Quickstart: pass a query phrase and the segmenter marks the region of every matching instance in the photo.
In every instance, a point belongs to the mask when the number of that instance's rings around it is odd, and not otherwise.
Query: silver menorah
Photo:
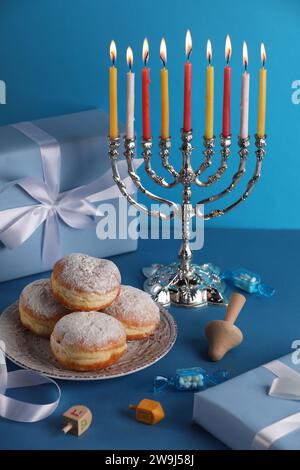
[[[248,197],[260,177],[263,158],[265,154],[266,136],[260,137],[255,134],[256,156],[256,163],[253,175],[247,184],[246,190],[236,201],[222,209],[215,209],[206,213],[202,210],[207,205],[220,199],[232,191],[238,184],[246,169],[246,162],[249,151],[250,138],[239,138],[239,166],[230,183],[225,189],[216,194],[201,200],[195,205],[191,204],[192,189],[193,185],[203,188],[209,187],[218,181],[226,171],[228,159],[231,153],[231,136],[220,138],[221,148],[221,160],[216,172],[205,179],[201,179],[205,171],[211,166],[215,150],[215,137],[208,139],[204,137],[204,160],[196,170],[192,169],[191,158],[194,148],[192,144],[192,130],[187,132],[181,131],[182,144],[180,148],[182,155],[182,166],[178,172],[170,162],[171,139],[160,138],[160,156],[162,165],[172,177],[170,182],[156,173],[151,165],[153,139],[142,140],[142,154],[144,161],[145,171],[155,183],[164,188],[172,188],[179,184],[183,186],[182,203],[178,204],[163,197],[154,194],[145,188],[135,170],[134,159],[136,152],[136,139],[124,139],[125,148],[124,155],[127,161],[128,173],[138,190],[151,199],[159,203],[166,204],[170,207],[170,213],[167,214],[158,210],[152,210],[136,201],[127,191],[118,169],[118,162],[120,142],[120,137],[109,140],[109,152],[114,180],[123,195],[131,205],[152,217],[158,217],[164,220],[180,217],[182,226],[182,243],[178,254],[179,258],[179,263],[174,262],[169,265],[154,264],[143,271],[147,279],[144,285],[144,289],[151,294],[156,301],[163,305],[173,304],[178,306],[191,307],[198,307],[210,304],[215,305],[223,305],[227,303],[224,294],[225,287],[220,275],[220,269],[210,263],[199,265],[192,263],[192,251],[190,246],[191,224],[193,217],[199,217],[206,220],[222,216],[236,207]]]

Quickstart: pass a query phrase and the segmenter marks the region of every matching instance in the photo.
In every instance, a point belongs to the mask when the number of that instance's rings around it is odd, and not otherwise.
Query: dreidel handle
[[[230,299],[225,315],[224,320],[232,324],[234,324],[236,320],[246,301],[246,297],[245,296],[241,294],[236,292],[237,293],[233,293]]]
[[[62,430],[64,433],[65,434],[66,434],[72,429],[73,425],[71,423],[67,423],[63,428]]]

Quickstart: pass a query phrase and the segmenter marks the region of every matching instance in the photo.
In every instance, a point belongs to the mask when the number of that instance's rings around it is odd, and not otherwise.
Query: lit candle
[[[144,38],[143,49],[142,55],[144,64],[145,65],[142,71],[142,116],[143,138],[144,140],[148,140],[151,138],[150,115],[150,71],[147,65],[149,58],[149,47],[147,38]]]
[[[186,133],[191,130],[191,103],[192,81],[192,65],[190,61],[190,57],[192,50],[192,40],[190,31],[188,30],[186,34],[185,48],[187,61],[186,59],[184,70],[184,110],[183,129]]]
[[[231,47],[231,43],[229,35],[227,35],[226,40],[225,49],[225,53],[226,65],[224,69],[224,80],[223,103],[223,111],[222,134],[224,138],[231,135],[230,127],[230,111],[231,89],[231,67],[229,67],[229,62],[231,55],[232,48]]]
[[[167,56],[166,43],[164,37],[161,42],[160,49],[160,58],[164,67],[161,70],[161,138],[165,139],[169,138],[169,99],[168,76],[168,69],[166,68]]]
[[[209,39],[207,42],[207,59],[208,63],[206,71],[206,118],[205,139],[209,139],[213,138],[214,129],[213,131],[214,123],[214,68],[211,64],[212,58],[212,49],[211,42]]]
[[[246,43],[244,40],[243,47],[243,55],[244,71],[242,75],[242,84],[241,97],[240,120],[240,137],[244,139],[248,137],[248,126],[249,104],[249,93],[250,79],[250,75],[247,71],[248,63],[248,52]]]
[[[129,71],[127,73],[127,88],[126,111],[126,139],[134,139],[134,89],[135,75],[132,71],[133,61],[133,52],[131,48],[132,47],[128,47],[126,53],[127,63],[129,67]]]
[[[112,64],[109,71],[109,81],[110,103],[110,138],[113,139],[118,137],[118,115],[117,92],[117,69],[115,66],[116,58],[117,54],[115,41],[111,41],[110,48],[110,56]]]
[[[261,52],[262,68],[260,69],[259,92],[258,116],[258,128],[257,133],[258,137],[263,138],[265,135],[265,130],[266,108],[266,87],[267,71],[265,67],[266,58],[266,54],[264,45],[262,42],[261,47]]]

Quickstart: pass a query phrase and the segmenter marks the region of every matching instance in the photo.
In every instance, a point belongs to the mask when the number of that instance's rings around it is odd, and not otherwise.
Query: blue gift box
[[[287,355],[277,360],[236,377],[214,387],[198,393],[194,397],[194,403],[193,420],[231,448],[236,449],[253,449],[257,450],[270,449],[291,450],[300,449],[300,365],[295,365],[292,360],[292,355]],[[285,396],[279,394],[269,395],[271,386],[278,380],[282,381],[280,387],[284,387],[286,391],[293,383],[293,388],[297,387],[297,397],[290,393]]]
[[[0,254],[0,282],[47,270],[51,266],[46,266],[42,258],[42,254],[45,231],[45,221],[39,225],[25,242],[11,249],[8,234],[6,243],[2,236],[7,228],[5,221],[8,209],[22,208],[39,203],[21,187],[9,183],[31,177],[43,183],[44,171],[41,155],[41,148],[34,140],[14,126],[2,126],[0,130],[0,190],[6,188],[0,195]],[[47,134],[58,142],[60,149],[60,194],[88,184],[97,179],[101,182],[105,180],[105,184],[98,187],[96,192],[106,191],[105,202],[111,203],[118,216],[120,204],[126,212],[126,205],[111,177],[110,164],[107,152],[108,116],[99,109],[33,121],[34,127],[45,133],[42,137],[47,140]],[[86,218],[91,219],[91,224],[79,230],[58,217],[59,247],[59,257],[71,252],[83,252],[99,258],[136,250],[138,241],[125,237],[118,239],[118,217],[116,217],[116,239],[99,239],[96,228],[101,219],[97,214],[94,218],[89,211]],[[23,217],[22,230],[25,233],[30,222],[29,218]],[[94,197],[92,201],[95,208],[102,202]],[[48,230],[48,242],[51,246],[51,231]],[[32,210],[29,217],[34,218],[35,214]],[[51,156],[51,138],[47,151],[50,149]],[[43,141],[47,149],[47,142]]]

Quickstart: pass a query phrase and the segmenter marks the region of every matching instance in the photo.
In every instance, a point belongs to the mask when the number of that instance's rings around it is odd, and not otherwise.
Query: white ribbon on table
[[[93,223],[93,217],[102,214],[90,203],[104,201],[122,195],[112,179],[112,173],[109,169],[105,174],[88,184],[65,192],[60,193],[60,180],[61,158],[60,145],[56,139],[34,124],[29,122],[12,125],[40,147],[43,175],[43,181],[30,177],[25,177],[8,183],[1,189],[0,193],[12,186],[19,186],[33,198],[37,201],[37,204],[0,211],[0,240],[6,247],[13,249],[24,243],[36,230],[41,224],[45,222],[43,237],[42,256],[43,268],[48,269],[52,268],[53,263],[59,258],[59,218],[69,226],[75,229],[84,229]],[[119,164],[121,177],[124,181],[130,194],[134,193],[135,187],[129,176],[126,177],[127,167],[126,162],[121,160]],[[141,165],[143,159],[135,159],[136,169]]]
[[[272,397],[295,400],[300,400],[300,374],[293,369],[278,360],[275,360],[263,366],[277,376],[273,381],[268,394]],[[253,450],[268,450],[274,442],[283,437],[300,428],[300,412],[299,412],[280,420],[260,430],[254,437],[251,448]]]
[[[30,423],[39,421],[48,417],[55,411],[59,403],[61,395],[61,390],[57,383],[53,380],[35,372],[27,370],[18,370],[7,373],[4,349],[4,343],[0,340],[0,416],[14,421]],[[35,404],[13,399],[5,395],[7,389],[36,386],[43,384],[52,384],[56,387],[57,395],[56,400],[45,404]]]

